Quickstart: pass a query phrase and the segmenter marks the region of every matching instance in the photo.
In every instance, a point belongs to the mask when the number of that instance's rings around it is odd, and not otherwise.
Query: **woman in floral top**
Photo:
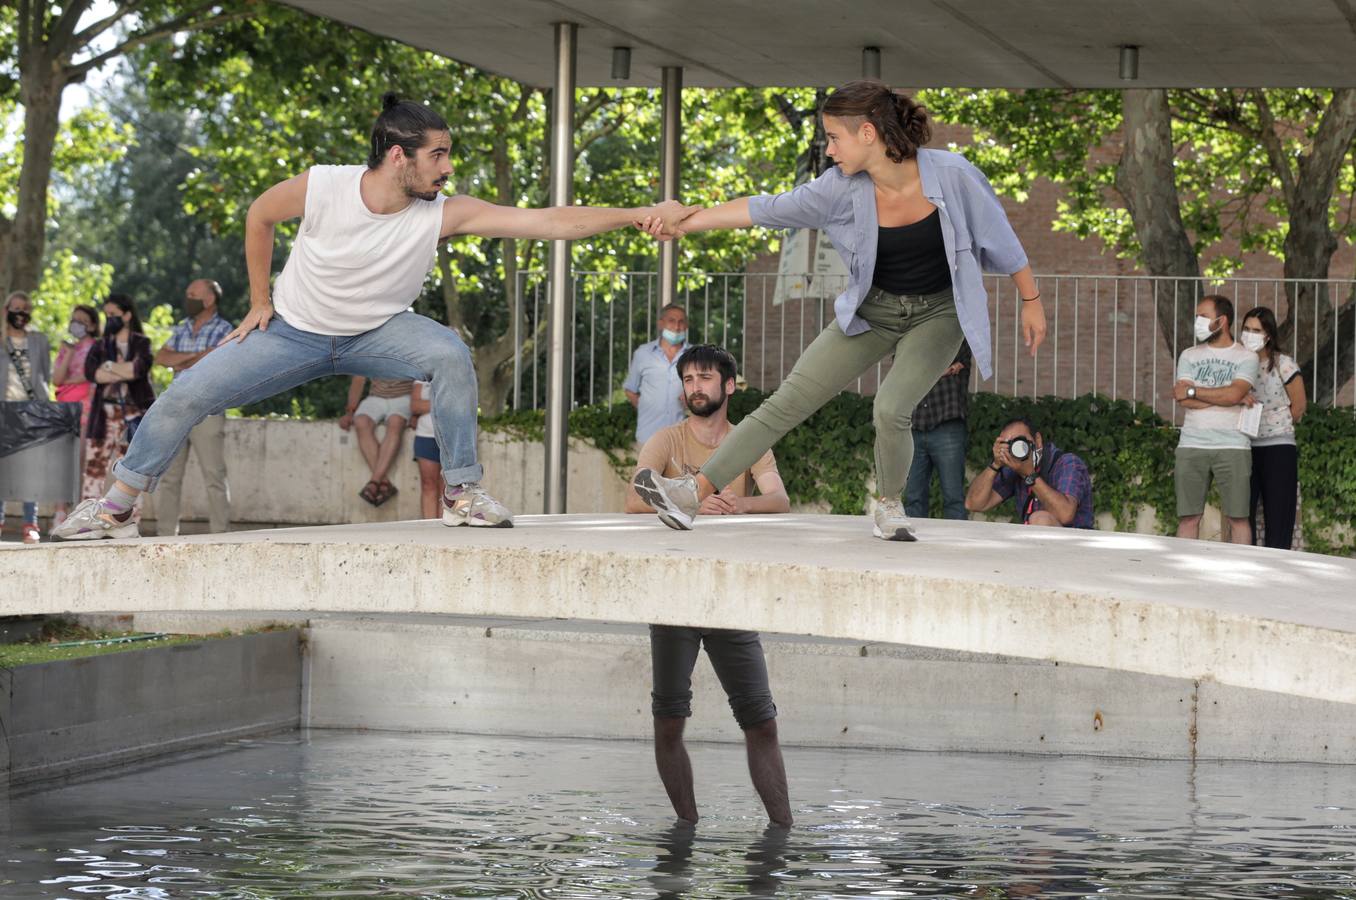
[[[1260,376],[1255,392],[1263,407],[1259,432],[1252,442],[1251,513],[1254,541],[1257,535],[1256,514],[1259,498],[1263,506],[1265,547],[1291,549],[1296,515],[1298,491],[1298,456],[1294,426],[1304,414],[1307,403],[1303,379],[1296,361],[1279,351],[1278,331],[1274,312],[1258,306],[1249,312],[1242,322],[1242,343],[1260,356]]]

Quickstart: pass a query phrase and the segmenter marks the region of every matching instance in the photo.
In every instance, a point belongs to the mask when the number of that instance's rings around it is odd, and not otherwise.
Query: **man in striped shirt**
[[[229,530],[229,494],[224,448],[224,414],[208,416],[190,431],[188,440],[175,457],[161,479],[160,488],[154,499],[158,535],[174,536],[179,528],[181,490],[191,447],[197,459],[208,495],[210,532],[219,533]],[[232,331],[233,325],[217,312],[222,290],[217,282],[205,278],[192,281],[185,291],[184,310],[187,317],[175,327],[170,338],[154,357],[154,363],[170,368],[177,378],[213,350]]]

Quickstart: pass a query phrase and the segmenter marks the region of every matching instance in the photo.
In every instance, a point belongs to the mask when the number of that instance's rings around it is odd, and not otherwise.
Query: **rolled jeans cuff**
[[[480,482],[483,477],[483,467],[477,463],[472,465],[459,468],[449,468],[443,470],[443,476],[446,484],[454,487],[461,484],[474,483]]]
[[[142,492],[153,493],[160,480],[160,476],[149,476],[138,473],[126,467],[120,458],[112,467],[112,473],[115,479]]]

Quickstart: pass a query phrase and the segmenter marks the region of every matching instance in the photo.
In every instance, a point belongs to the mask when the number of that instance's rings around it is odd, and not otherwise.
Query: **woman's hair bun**
[[[382,96],[381,102],[383,111],[391,109],[396,106],[402,101],[400,97],[395,91],[387,91]]]

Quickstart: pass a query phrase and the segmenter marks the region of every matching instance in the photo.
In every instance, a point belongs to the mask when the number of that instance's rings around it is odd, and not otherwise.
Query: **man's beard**
[[[431,191],[420,190],[415,178],[411,177],[405,179],[402,184],[402,188],[408,196],[426,201],[433,201],[440,195],[442,186],[446,183],[446,179],[439,179],[434,185],[434,189]]]
[[[722,387],[719,398],[715,400],[708,398],[705,394],[699,393],[689,395],[685,398],[688,407],[692,414],[701,417],[709,417],[718,411],[726,403],[727,395]]]

